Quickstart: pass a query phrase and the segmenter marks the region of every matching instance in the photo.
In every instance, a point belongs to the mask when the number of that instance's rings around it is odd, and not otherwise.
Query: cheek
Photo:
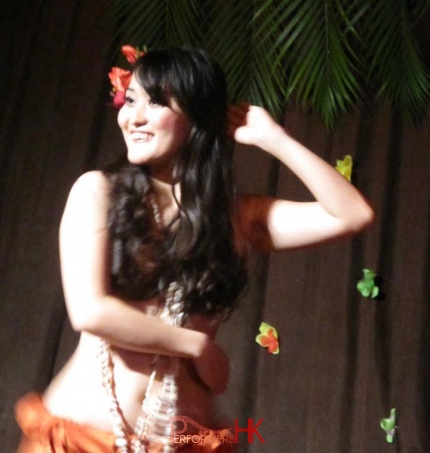
[[[169,127],[170,127],[173,132],[174,130],[174,136],[176,137],[176,141],[181,143],[185,142],[189,135],[191,129],[191,125],[187,118],[177,118],[176,120],[171,122]]]

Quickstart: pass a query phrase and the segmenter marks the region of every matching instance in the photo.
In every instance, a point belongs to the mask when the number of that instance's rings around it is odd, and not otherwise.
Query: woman
[[[66,304],[73,328],[81,333],[80,342],[73,356],[41,397],[32,393],[17,404],[17,418],[26,435],[19,452],[76,452],[153,451],[161,451],[157,442],[135,441],[132,427],[148,437],[148,402],[164,383],[163,377],[173,376],[179,390],[175,412],[212,429],[220,429],[220,422],[213,412],[213,396],[224,392],[228,379],[228,358],[214,340],[219,323],[232,308],[246,280],[244,260],[249,251],[268,252],[317,244],[361,231],[372,222],[373,212],[360,193],[329,165],[292,138],[261,108],[244,104],[227,108],[223,71],[204,52],[196,50],[170,49],[149,52],[137,60],[118,119],[126,143],[128,163],[104,172],[89,172],[78,179],[70,193],[60,228],[61,265]],[[257,146],[278,159],[299,177],[315,197],[315,202],[304,203],[254,196],[235,196],[231,176],[232,156],[226,133],[238,143]],[[181,451],[230,451],[231,445],[207,442],[203,445],[184,443],[170,446]]]

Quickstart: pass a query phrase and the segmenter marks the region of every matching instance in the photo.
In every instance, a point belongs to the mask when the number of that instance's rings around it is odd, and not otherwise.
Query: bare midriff
[[[99,337],[83,332],[75,352],[44,393],[44,403],[52,415],[97,428],[104,431],[111,431],[112,427],[109,412],[109,401],[102,383],[101,367],[97,357],[99,349]],[[156,393],[164,371],[168,370],[170,358],[166,356],[159,356],[154,366],[155,355],[142,353],[111,347],[111,353],[114,369],[115,392],[129,430],[133,429],[140,412],[142,403],[148,384],[149,377],[156,365],[158,370],[153,389]],[[201,381],[196,373],[191,359],[180,359],[177,380],[179,392],[177,415],[187,416],[209,429],[219,429],[224,427],[214,408],[214,395]],[[220,317],[210,318],[197,315],[190,318],[185,327],[205,332],[213,338],[220,322]],[[142,311],[149,311],[146,303],[141,304]]]

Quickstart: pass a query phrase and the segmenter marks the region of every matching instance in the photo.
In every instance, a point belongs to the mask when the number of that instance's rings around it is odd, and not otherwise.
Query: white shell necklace
[[[115,444],[120,453],[147,453],[150,443],[158,443],[163,445],[163,453],[174,453],[172,442],[172,418],[176,413],[178,390],[176,382],[176,376],[180,359],[174,357],[170,357],[170,369],[163,377],[158,395],[152,395],[153,384],[157,373],[156,367],[158,356],[154,356],[154,367],[148,381],[148,385],[141,406],[141,410],[136,422],[132,441],[126,433],[125,423],[120,406],[115,393],[114,368],[110,346],[104,339],[100,339],[98,358],[101,368],[102,384],[109,399],[109,411],[114,434],[116,438]],[[169,286],[166,294],[164,307],[160,319],[171,325],[182,325],[184,321],[183,305],[183,291],[176,282],[172,282]],[[161,213],[154,194],[150,194],[150,200],[157,228],[162,229]]]

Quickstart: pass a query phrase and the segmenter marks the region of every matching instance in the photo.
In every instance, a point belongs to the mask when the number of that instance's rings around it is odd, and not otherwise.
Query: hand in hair
[[[263,108],[242,103],[230,107],[228,111],[228,135],[239,143],[256,146],[277,159],[296,175],[314,197],[314,201],[306,202],[298,202],[290,200],[265,197],[249,197],[243,199],[239,209],[238,223],[240,232],[252,246],[258,250],[267,252],[313,245],[358,233],[371,224],[374,218],[373,210],[362,194],[331,165],[289,135]]]
[[[257,146],[263,149],[267,148],[266,144],[275,135],[274,132],[280,132],[285,134],[285,130],[277,123],[265,109],[245,103],[239,103],[229,107],[227,116],[228,120],[228,126],[227,133],[232,139],[241,144]]]

